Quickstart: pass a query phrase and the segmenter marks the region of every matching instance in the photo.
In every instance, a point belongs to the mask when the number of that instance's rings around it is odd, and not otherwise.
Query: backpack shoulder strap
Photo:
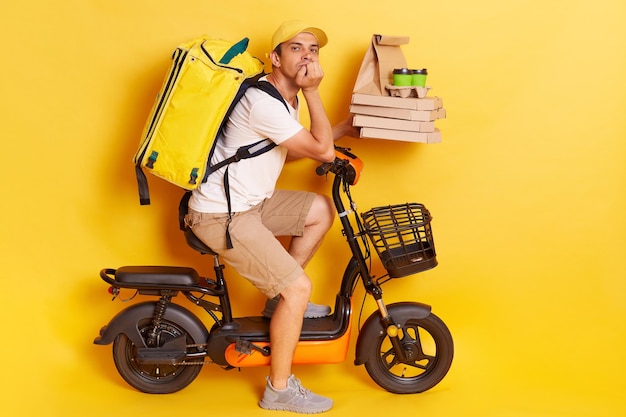
[[[212,172],[224,166],[237,161],[257,156],[267,152],[278,145],[268,138],[249,145],[240,147],[233,156],[210,167],[208,172]],[[266,81],[260,81],[258,77],[252,80],[246,80],[240,89],[237,99],[241,99],[247,88],[254,87],[263,91],[283,103],[289,113],[289,108],[282,96],[272,84]],[[227,222],[225,236],[227,249],[233,248],[233,246],[229,231],[230,222],[232,221],[232,211],[231,206],[228,168],[227,166],[224,176],[224,185],[227,202],[228,212],[229,218]]]
[[[286,109],[289,111],[288,105],[280,93],[272,84],[267,81],[257,80],[253,85],[257,88],[265,92],[271,96],[282,102]]]
[[[277,146],[274,142],[269,139],[264,139],[249,145],[240,147],[234,155],[209,167],[206,175],[210,174],[231,163],[257,156],[267,152]],[[266,81],[259,81],[257,77],[256,79],[247,80],[242,84],[232,107],[239,101],[248,88],[253,87],[265,92],[276,99],[282,102],[288,112],[289,110],[288,106],[283,97],[273,85]],[[224,123],[220,129],[221,132],[225,124]]]

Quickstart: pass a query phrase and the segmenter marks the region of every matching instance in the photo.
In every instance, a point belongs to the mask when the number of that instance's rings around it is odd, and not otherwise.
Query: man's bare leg
[[[292,373],[292,366],[293,356],[301,333],[303,318],[312,291],[311,280],[304,274],[281,292],[280,300],[272,316],[270,324],[270,339],[272,360],[270,366],[270,380],[275,389],[286,389],[287,380]],[[323,237],[332,225],[334,218],[334,207],[331,200],[327,197],[322,195],[317,195],[306,218],[303,236],[293,237],[288,251],[301,266],[305,267],[321,244]]]
[[[331,227],[334,220],[335,209],[331,199],[323,195],[316,195],[306,219],[304,232],[302,236],[293,237],[289,248],[289,252],[294,259],[304,268],[308,263],[319,247],[325,235]]]
[[[270,337],[271,351],[270,380],[273,387],[280,390],[286,388],[288,379],[292,373],[292,365],[294,353],[301,333],[303,318],[311,292],[311,283],[307,276],[303,274],[285,289],[281,292],[281,296],[270,322]]]

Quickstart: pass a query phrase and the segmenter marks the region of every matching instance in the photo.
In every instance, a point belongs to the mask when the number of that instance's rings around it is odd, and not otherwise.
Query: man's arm
[[[352,126],[353,116],[351,115],[346,118],[336,125],[332,126],[332,133],[334,141],[338,140],[344,137],[350,137],[359,138],[359,128]],[[303,158],[305,156],[292,150],[290,150],[287,156],[287,160],[291,161]]]
[[[306,157],[323,162],[329,162],[335,159],[333,129],[329,121],[320,96],[318,87],[324,75],[320,63],[315,61],[301,67],[295,79],[296,85],[300,87],[309,111],[310,121],[310,130],[303,129],[295,135],[280,144],[289,150],[288,158],[291,159]]]
[[[332,127],[333,132],[333,136],[335,141],[343,137],[349,137],[360,138],[360,129],[353,126],[353,115],[351,115],[336,125]]]

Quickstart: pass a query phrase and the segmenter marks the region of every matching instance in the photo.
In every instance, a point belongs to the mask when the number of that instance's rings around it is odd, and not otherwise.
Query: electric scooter
[[[352,253],[341,279],[332,314],[323,318],[305,319],[294,357],[294,364],[340,363],[346,359],[349,346],[353,313],[353,296],[357,286],[362,285],[366,296],[372,297],[378,307],[359,328],[354,364],[363,365],[374,382],[387,391],[401,394],[420,393],[433,387],[445,377],[453,360],[453,339],[445,323],[433,313],[429,305],[413,301],[398,302],[387,305],[383,300],[382,284],[396,278],[412,275],[435,267],[437,263],[429,211],[422,204],[410,203],[377,207],[359,215],[349,189],[359,181],[363,162],[347,148],[336,147],[336,160],[316,167],[317,175],[334,174],[332,196],[342,227],[342,232]],[[183,222],[189,196],[187,191],[179,205],[179,221],[188,246],[213,258],[214,278],[201,277],[194,268],[167,266],[128,266],[100,270],[100,277],[110,285],[109,291],[115,300],[124,288],[155,299],[134,304],[122,310],[103,327],[94,341],[98,346],[112,344],[113,359],[118,372],[129,385],[142,392],[159,394],[176,392],[188,386],[198,375],[204,364],[213,363],[225,369],[268,366],[271,360],[269,319],[262,316],[234,317],[223,265],[220,256],[198,239]],[[213,322],[210,328],[191,311],[174,300],[179,293],[201,308]],[[371,247],[375,249],[387,274],[379,277],[372,276]]]

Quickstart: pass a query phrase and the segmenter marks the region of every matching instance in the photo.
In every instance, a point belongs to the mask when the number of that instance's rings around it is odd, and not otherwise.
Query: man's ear
[[[280,57],[275,51],[271,51],[269,57],[271,61],[273,67],[280,67]]]

